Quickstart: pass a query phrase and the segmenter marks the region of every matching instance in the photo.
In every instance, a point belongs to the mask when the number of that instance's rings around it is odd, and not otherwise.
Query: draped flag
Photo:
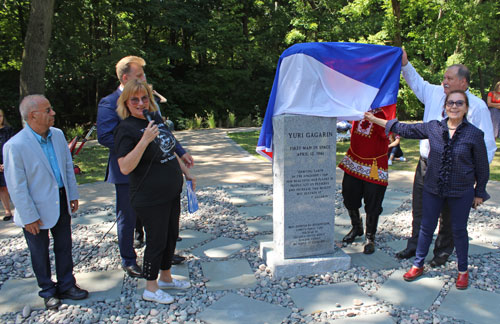
[[[272,140],[273,134],[272,117],[281,114],[297,114],[330,117],[335,117],[339,119],[356,120],[362,119],[364,112],[377,108],[394,105],[394,111],[396,103],[399,85],[402,52],[401,48],[377,45],[356,43],[305,43],[293,45],[282,53],[279,59],[274,81],[259,139],[257,145],[257,152],[272,161]]]

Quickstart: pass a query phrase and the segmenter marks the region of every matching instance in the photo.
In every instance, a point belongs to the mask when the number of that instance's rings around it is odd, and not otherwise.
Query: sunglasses
[[[145,104],[149,102],[149,98],[148,96],[144,96],[140,98],[136,97],[132,97],[129,99],[131,104],[136,105],[138,105],[141,101]]]
[[[450,108],[454,106],[452,105],[454,105],[459,108],[463,106],[465,103],[465,101],[463,100],[451,101],[453,100],[449,100],[445,103],[447,108],[448,107]]]

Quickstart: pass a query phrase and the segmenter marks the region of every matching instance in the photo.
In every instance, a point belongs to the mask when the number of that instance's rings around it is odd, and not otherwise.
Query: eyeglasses
[[[446,107],[450,107],[449,108],[453,107],[454,104],[455,106],[459,108],[463,106],[465,102],[464,100],[459,100],[455,101],[450,100],[446,101]]]
[[[50,107],[40,110],[32,111],[36,113],[37,112],[43,113],[50,114],[50,113],[53,109],[53,107],[52,106],[48,106]]]
[[[140,98],[136,97],[132,97],[129,99],[131,104],[136,105],[138,105],[141,101],[145,104],[149,102],[149,98],[148,96],[144,96]]]

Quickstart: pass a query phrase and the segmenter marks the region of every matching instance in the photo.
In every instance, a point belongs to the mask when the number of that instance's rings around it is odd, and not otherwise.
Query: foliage
[[[194,127],[195,129],[199,129],[202,128],[203,119],[202,117],[197,115],[198,114],[195,114],[194,119]]]
[[[114,66],[121,57],[136,54],[145,58],[148,81],[169,100],[162,108],[163,116],[169,116],[178,129],[201,126],[195,116],[202,116],[207,106],[219,125],[231,120],[230,113],[234,114],[233,124],[259,125],[265,112],[279,56],[286,48],[298,42],[350,41],[389,45],[403,44],[411,62],[424,79],[434,84],[440,84],[446,66],[453,62],[460,62],[469,66],[472,73],[471,90],[483,97],[500,78],[500,34],[498,30],[500,3],[495,0],[289,0],[202,0],[190,1],[178,0],[122,1],[102,0],[56,1],[46,75],[46,94],[57,112],[56,126],[66,129],[78,124],[87,127],[96,121],[98,101],[118,87]],[[0,61],[0,102],[12,124],[20,126],[17,97],[19,74],[30,3],[22,0],[4,0],[0,9],[0,47],[2,54]],[[398,117],[421,119],[423,108],[406,84],[402,81],[398,105]]]
[[[216,125],[215,116],[213,112],[209,112],[205,111],[207,116],[207,118],[206,123],[208,128],[212,129],[216,128]]]
[[[232,128],[234,128],[236,125],[236,117],[234,113],[228,111],[227,123],[227,127]]]
[[[79,137],[85,136],[85,130],[83,126],[81,125],[76,124],[74,127],[68,128],[66,129],[65,134],[66,138],[70,141],[77,136],[81,136]]]

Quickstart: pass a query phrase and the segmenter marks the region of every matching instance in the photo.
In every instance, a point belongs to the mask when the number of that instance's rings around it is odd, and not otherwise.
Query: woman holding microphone
[[[180,198],[183,182],[183,171],[187,179],[193,180],[184,164],[179,164],[175,151],[176,139],[168,130],[163,123],[155,124],[154,118],[148,118],[151,112],[158,111],[151,89],[146,82],[139,80],[131,80],[126,84],[118,101],[117,113],[123,119],[115,131],[115,147],[121,173],[130,176],[130,195],[131,203],[137,215],[143,223],[146,234],[146,245],[143,262],[143,277],[147,280],[146,287],[142,297],[146,300],[164,304],[173,303],[173,297],[161,290],[170,288],[181,289],[190,288],[190,283],[186,281],[180,281],[172,278],[171,269],[172,261],[179,230]]]

